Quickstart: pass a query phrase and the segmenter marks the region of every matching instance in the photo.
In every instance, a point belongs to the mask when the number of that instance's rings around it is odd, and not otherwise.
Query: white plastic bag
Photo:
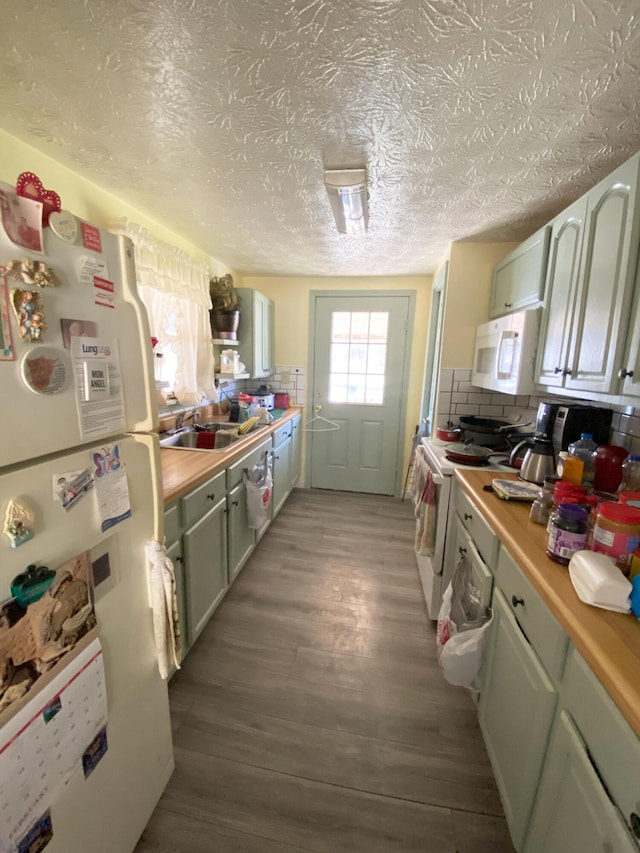
[[[453,685],[472,688],[481,666],[489,629],[493,620],[492,612],[479,607],[477,591],[471,583],[470,565],[463,555],[455,570],[453,579],[445,591],[437,622],[437,637],[438,655],[445,679]],[[452,617],[452,608],[458,611],[458,625]]]
[[[268,519],[271,501],[273,480],[271,471],[268,461],[268,456],[265,452],[265,459],[263,464],[243,469],[243,478],[245,482],[248,519],[248,526],[253,529],[260,529]]]

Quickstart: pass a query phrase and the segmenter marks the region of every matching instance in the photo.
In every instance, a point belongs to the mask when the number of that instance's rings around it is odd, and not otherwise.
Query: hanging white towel
[[[154,633],[160,674],[163,679],[168,678],[171,668],[179,669],[181,656],[181,637],[176,595],[176,585],[174,567],[163,546],[156,540],[150,540],[145,546],[145,553],[150,566],[150,583]]]

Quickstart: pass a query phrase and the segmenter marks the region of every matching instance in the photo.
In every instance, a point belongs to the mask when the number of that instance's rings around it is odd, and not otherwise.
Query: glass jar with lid
[[[532,504],[530,512],[530,519],[534,522],[540,524],[546,524],[548,520],[550,512],[554,502],[554,491],[555,485],[559,478],[554,475],[546,475],[537,497]]]
[[[547,529],[548,537],[546,554],[551,559],[563,565],[568,565],[573,554],[580,550],[585,550],[588,532],[587,523],[588,512],[586,508],[575,503],[563,503],[550,515]]]
[[[617,565],[625,575],[629,573],[630,556],[640,545],[640,509],[627,504],[610,501],[604,501],[599,504],[593,534],[592,550],[606,553],[615,560]]]

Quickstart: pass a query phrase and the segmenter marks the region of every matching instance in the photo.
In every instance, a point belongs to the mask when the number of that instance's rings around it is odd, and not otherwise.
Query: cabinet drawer
[[[505,548],[501,546],[496,577],[496,584],[502,591],[515,618],[551,676],[557,681],[561,678],[568,646],[568,637],[516,563]]]
[[[483,560],[491,570],[495,571],[497,563],[499,544],[498,538],[486,522],[479,511],[460,486],[456,482],[455,487],[455,508],[460,519],[473,540]]]
[[[486,607],[490,607],[493,587],[493,575],[484,562],[467,531],[463,527],[460,519],[455,517],[456,529],[456,552],[454,556],[454,569],[459,564],[461,552],[466,553],[471,567],[471,581],[479,593],[481,604]]]
[[[226,473],[227,479],[227,491],[235,488],[242,480],[242,475],[243,469],[256,465],[264,461],[264,453],[271,449],[271,436],[263,441],[256,447],[244,456],[229,466]]]
[[[276,448],[292,434],[293,425],[293,421],[291,420],[286,423],[274,431],[273,435],[273,447]]]
[[[226,494],[226,473],[222,471],[192,491],[181,500],[182,512],[182,520],[184,525],[188,525],[192,523],[206,512]]]
[[[564,704],[572,716],[588,749],[591,758],[612,799],[620,811],[627,825],[631,826],[631,813],[640,816],[640,740],[623,717],[613,701],[580,654],[572,647],[569,654],[563,682]]]
[[[164,516],[164,530],[165,540],[168,545],[178,538],[180,529],[180,523],[178,505],[177,503],[165,509]]]

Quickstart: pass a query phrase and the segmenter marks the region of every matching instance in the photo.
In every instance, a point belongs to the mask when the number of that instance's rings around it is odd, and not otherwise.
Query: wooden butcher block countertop
[[[252,439],[245,440],[238,446],[233,445],[223,452],[196,450],[180,450],[168,448],[160,448],[163,485],[163,493],[165,505],[169,504],[226,467],[236,459],[244,455],[301,411],[301,407],[294,406],[290,408],[266,429],[259,430]]]
[[[458,470],[454,473],[457,479],[512,556],[532,583],[636,733],[640,737],[640,622],[632,615],[621,614],[584,604],[577,596],[566,567],[556,563],[546,556],[546,527],[529,521],[530,504],[503,500],[483,489],[497,474],[476,469]]]

